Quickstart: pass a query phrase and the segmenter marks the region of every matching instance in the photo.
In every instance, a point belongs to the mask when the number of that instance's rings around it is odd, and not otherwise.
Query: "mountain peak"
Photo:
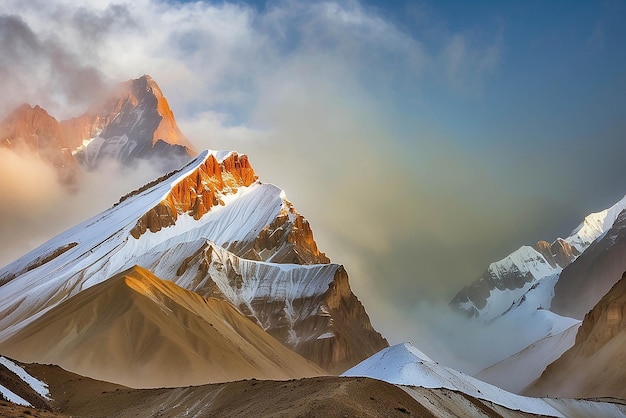
[[[178,127],[173,113],[165,97],[156,82],[148,75],[143,76],[120,84],[108,98],[81,116],[67,122],[81,126],[88,125],[88,129],[82,129],[83,132],[89,132],[90,137],[83,138],[84,146],[77,151],[76,156],[82,164],[92,169],[98,166],[103,160],[114,159],[126,166],[135,164],[138,159],[147,159],[158,160],[165,172],[179,167],[188,161],[196,152]]]

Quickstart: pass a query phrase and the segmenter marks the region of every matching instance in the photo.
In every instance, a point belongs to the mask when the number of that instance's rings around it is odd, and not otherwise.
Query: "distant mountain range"
[[[476,321],[482,322],[487,329],[512,329],[526,342],[518,351],[506,352],[503,358],[475,376],[513,391],[522,392],[545,372],[554,377],[566,360],[559,359],[562,354],[574,363],[584,362],[579,346],[590,326],[588,316],[599,309],[609,290],[614,294],[619,291],[612,288],[626,270],[626,197],[607,209],[590,215],[565,239],[558,238],[551,244],[541,241],[532,247],[524,246],[502,260],[491,264],[482,277],[460,291],[451,302],[451,307]],[[555,396],[624,396],[621,390],[623,380],[608,377],[612,374],[608,371],[601,391],[590,391],[588,386],[576,386],[567,380],[576,374],[570,368],[571,374],[561,374],[561,380],[542,376],[539,384],[535,384],[531,393]],[[618,364],[623,346],[614,342],[611,349],[597,347],[593,354],[602,358],[615,358],[614,364]],[[509,338],[492,332],[490,337],[496,345],[503,345],[505,341],[498,342],[498,338]],[[586,347],[587,356],[591,349]],[[580,320],[584,319],[580,328]]]

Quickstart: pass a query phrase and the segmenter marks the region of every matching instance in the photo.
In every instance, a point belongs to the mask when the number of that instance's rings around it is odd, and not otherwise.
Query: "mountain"
[[[246,316],[288,347],[332,373],[343,371],[387,345],[386,340],[373,329],[364,308],[350,289],[346,272],[342,266],[328,263],[328,258],[318,250],[309,224],[286,199],[284,192],[275,186],[259,182],[246,156],[231,152],[209,152],[205,151],[181,169],[164,176],[125,196],[115,206],[54,238],[0,270],[0,341],[8,341],[64,302],[134,266],[141,266],[159,277],[173,282],[204,297],[216,297],[231,303]],[[20,361],[20,352],[14,355]]]
[[[548,366],[539,379],[527,390],[527,394],[538,394],[550,396],[591,397],[609,397],[626,398],[626,361],[623,353],[626,342],[626,272],[622,277],[585,316],[575,340],[575,344],[557,360]]]
[[[71,152],[74,148],[72,138],[69,137],[55,118],[51,116],[43,109],[38,106],[32,107],[27,103],[13,110],[0,124],[0,147],[19,153],[28,152],[40,158],[55,169],[59,182],[74,191],[78,186],[80,175],[80,166]]]
[[[325,374],[323,370],[293,352],[273,338],[229,303],[221,299],[203,298],[168,281],[161,280],[145,269],[135,266],[79,293],[52,308],[0,344],[3,353],[23,360],[57,364],[67,369],[80,371],[85,375],[136,388],[179,386],[253,378],[284,379]]]
[[[77,160],[89,169],[94,169],[109,158],[118,161],[124,166],[131,166],[142,160],[152,159],[153,164],[159,164],[164,172],[177,168],[186,163],[195,152],[176,124],[174,116],[164,95],[154,80],[148,74],[122,84],[101,104],[97,105],[79,117],[63,122],[66,131],[73,133],[73,138],[82,138],[82,144],[73,151]]]
[[[479,415],[494,416],[507,416],[511,414],[507,411],[519,411],[523,413],[557,417],[568,416],[626,416],[626,405],[598,402],[581,401],[569,399],[553,399],[531,398],[513,394],[437,363],[409,343],[403,343],[385,349],[360,363],[342,375],[348,377],[368,377],[399,385],[408,393],[416,396],[424,396],[424,391],[417,388],[435,389],[441,388],[460,393],[475,400],[473,404],[476,409],[472,412],[464,411],[460,414],[447,410],[447,414],[432,414],[436,416],[475,416]],[[507,408],[503,411],[491,407],[491,413],[485,413],[485,405],[494,405]]]
[[[106,99],[94,105],[85,113],[75,118],[59,121],[38,106],[22,105],[9,114],[0,124],[0,146],[21,153],[27,152],[37,156],[55,168],[60,183],[75,191],[80,185],[81,170],[95,170],[104,163],[114,161],[122,167],[134,167],[142,161],[149,162],[152,167],[164,173],[177,169],[189,161],[196,152],[177,126],[174,116],[165,97],[156,82],[147,74],[137,79],[130,80],[117,86]]]
[[[552,303],[551,310],[559,314],[582,319],[585,314],[608,292],[621,276],[622,272],[626,270],[626,211],[622,210],[608,231],[592,244],[573,264],[563,271],[555,287],[555,293]]]
[[[503,314],[537,282],[543,278],[559,274],[583,253],[596,239],[609,230],[622,210],[626,209],[626,196],[609,209],[588,215],[578,227],[565,239],[558,238],[550,244],[544,241],[540,241],[533,246],[523,246],[503,259],[491,264],[481,277],[468,286],[459,291],[450,303],[453,308],[466,314],[484,321],[489,321]]]

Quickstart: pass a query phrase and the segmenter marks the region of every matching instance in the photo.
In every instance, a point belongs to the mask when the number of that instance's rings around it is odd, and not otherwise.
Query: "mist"
[[[226,3],[130,0],[92,2],[78,7],[68,0],[27,2],[11,0],[4,2],[0,25],[0,44],[6,53],[0,58],[0,83],[5,93],[0,103],[0,115],[23,101],[40,105],[59,120],[80,114],[113,83],[150,74],[163,90],[183,132],[197,148],[234,149],[247,155],[262,181],[277,184],[312,225],[318,245],[334,262],[346,265],[354,292],[363,302],[375,327],[393,343],[410,340],[436,360],[438,354],[467,367],[497,355],[479,342],[470,349],[464,339],[478,332],[446,308],[457,291],[480,276],[487,267],[523,245],[567,235],[587,213],[604,209],[625,195],[618,158],[623,154],[623,99],[619,93],[623,73],[614,56],[623,56],[621,42],[613,46],[621,21],[603,20],[603,43],[588,42],[596,27],[594,22],[540,20],[532,27],[519,27],[520,17],[503,8],[489,15],[450,20],[431,2],[386,11],[364,1],[297,2],[276,0],[261,7],[242,2]],[[157,176],[149,166],[121,175],[115,170],[85,174],[80,191],[72,196],[52,183],[40,161],[3,163],[0,202],[3,212],[0,261],[6,263],[46,239],[113,204],[122,195]],[[7,178],[29,183],[22,195]],[[560,34],[573,27],[578,31],[564,40]]]
[[[134,168],[121,167],[116,161],[105,161],[95,172],[84,171],[80,173],[78,191],[72,191],[58,183],[55,169],[46,162],[30,152],[17,152],[0,148],[0,208],[0,267],[8,264],[58,234],[100,213],[115,204],[122,196],[156,178],[163,174],[147,162],[143,162]]]

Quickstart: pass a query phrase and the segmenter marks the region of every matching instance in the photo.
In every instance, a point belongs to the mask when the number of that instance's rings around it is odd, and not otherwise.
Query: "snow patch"
[[[32,405],[28,402],[2,385],[0,385],[0,395],[6,399],[7,401],[20,405],[28,407],[32,407]]]
[[[0,355],[0,364],[4,365],[8,369],[20,378],[24,382],[30,386],[33,390],[45,399],[49,401],[51,400],[49,391],[47,383],[44,382],[34,377],[27,372],[21,367],[10,360]]]

